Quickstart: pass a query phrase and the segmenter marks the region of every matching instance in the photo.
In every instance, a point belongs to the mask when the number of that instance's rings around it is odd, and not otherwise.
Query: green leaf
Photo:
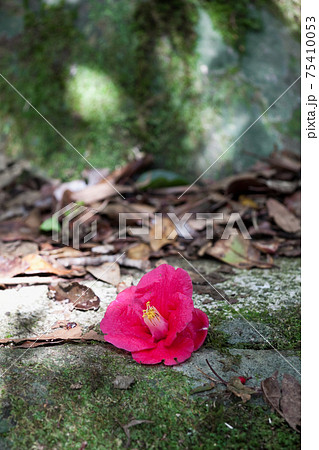
[[[61,227],[57,219],[52,217],[51,217],[47,219],[40,225],[40,230],[45,232],[52,231],[60,232],[61,231]]]
[[[137,182],[137,186],[141,189],[153,188],[168,187],[184,185],[188,184],[187,180],[180,175],[173,172],[161,169],[156,169],[145,172],[138,178]]]

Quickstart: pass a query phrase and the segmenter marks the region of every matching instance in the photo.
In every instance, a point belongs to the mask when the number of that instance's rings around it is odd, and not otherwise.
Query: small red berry
[[[252,378],[253,377],[248,377],[248,378],[246,377],[240,376],[238,377],[242,384],[245,385],[246,382]]]

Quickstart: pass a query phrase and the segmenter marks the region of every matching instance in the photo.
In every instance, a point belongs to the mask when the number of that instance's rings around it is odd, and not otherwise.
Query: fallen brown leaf
[[[97,184],[89,186],[77,192],[73,192],[71,196],[71,200],[76,201],[80,201],[87,205],[92,204],[100,200],[103,200],[107,198],[111,197],[116,194],[116,190],[111,186],[113,185],[104,181]],[[119,186],[116,186],[116,189],[119,190]]]
[[[67,247],[55,248],[56,249],[43,250],[42,254],[53,256],[56,258],[61,258],[74,257],[72,258],[78,257],[85,256],[90,253],[87,253],[83,252],[72,247],[71,247],[65,246]]]
[[[279,241],[254,241],[252,243],[255,248],[263,253],[270,254],[275,254],[277,251],[279,247],[280,243]]]
[[[100,305],[100,300],[95,294],[92,289],[80,284],[77,282],[63,282],[56,285],[50,285],[48,288],[49,292],[53,297],[56,301],[62,301],[67,300],[74,305],[75,308],[79,310],[97,310]]]
[[[289,233],[295,233],[300,231],[300,220],[292,213],[282,204],[276,200],[272,198],[267,200],[267,205],[269,216],[273,218],[276,224],[283,230]]]
[[[251,240],[246,239],[241,235],[233,235],[228,239],[221,239],[212,247],[206,248],[206,254],[214,257],[234,267],[248,269],[253,267],[266,268],[272,267],[272,265],[260,259],[260,252],[252,245]]]
[[[25,348],[32,347],[36,347],[44,345],[53,344],[57,344],[71,340],[77,339],[81,339],[82,330],[80,326],[76,326],[72,328],[65,327],[57,329],[52,332],[48,334],[44,334],[39,336],[24,338],[12,338],[0,339],[0,344],[5,344],[14,343],[16,347]]]
[[[250,400],[252,394],[256,394],[258,392],[254,389],[244,385],[237,376],[233,376],[227,384],[227,390],[231,392],[238,397],[239,397],[243,400],[243,404],[244,403]]]
[[[83,341],[92,341],[92,340],[105,343],[104,337],[92,330],[82,335],[82,330],[80,326],[76,326],[71,329],[64,325],[63,329],[59,328],[48,334],[44,334],[42,335],[29,338],[8,338],[0,339],[0,345],[5,345],[14,344],[14,348],[25,348],[42,346],[49,345],[61,344],[74,341],[76,342]]]
[[[6,256],[0,256],[0,277],[6,278],[10,278],[15,276],[16,275],[23,273],[28,269],[29,265],[30,264],[26,261],[17,256],[12,256],[8,255]]]
[[[89,273],[90,273],[96,278],[105,282],[114,285],[112,286],[116,286],[119,284],[120,280],[120,269],[119,265],[115,262],[111,263],[112,262],[106,262],[100,266],[87,266],[86,268]]]
[[[131,259],[142,260],[146,260],[149,258],[151,251],[150,246],[144,243],[139,243],[134,245],[127,250],[127,257]]]
[[[290,211],[298,217],[302,216],[301,215],[301,191],[298,191],[296,192],[290,196],[286,197],[284,201],[285,204],[289,210]]]
[[[6,243],[2,243],[0,240],[0,254],[2,255],[23,256],[33,253],[37,253],[38,249],[38,245],[35,243],[24,241],[17,240],[19,241],[14,241]]]
[[[279,385],[278,378],[278,370],[272,376],[262,381],[261,386],[265,399],[287,422],[294,430],[300,432],[301,428],[301,387],[299,382],[295,378],[288,374],[284,374],[281,386]]]
[[[282,256],[293,257],[300,256],[301,254],[301,244],[300,240],[287,240],[281,244],[277,253],[278,255]]]
[[[91,330],[81,336],[81,340],[89,341],[92,340],[105,343],[105,341],[104,336],[100,334],[93,330]]]
[[[54,264],[40,255],[36,254],[28,254],[21,259],[28,264],[28,268],[23,272],[27,274],[48,273],[63,276],[72,274],[72,270],[66,269],[55,262]]]

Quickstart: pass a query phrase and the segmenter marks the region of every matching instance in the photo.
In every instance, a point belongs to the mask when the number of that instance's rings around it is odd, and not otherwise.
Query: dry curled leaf
[[[149,258],[151,251],[150,246],[144,243],[138,243],[140,244],[136,244],[128,249],[127,253],[127,257],[131,259],[142,260],[146,260]]]
[[[75,308],[81,310],[97,310],[100,305],[100,300],[95,294],[92,289],[80,284],[77,282],[63,282],[56,285],[51,285],[48,287],[49,291],[56,301],[62,301],[67,300],[72,303]]]
[[[288,209],[288,208],[276,200],[272,198],[267,200],[267,205],[269,216],[273,218],[276,224],[283,230],[289,233],[295,233],[300,231],[300,220],[292,213]]]
[[[233,235],[228,239],[221,239],[212,247],[206,248],[206,254],[207,254],[234,267],[248,269],[253,267],[266,268],[272,267],[272,264],[266,262],[261,260],[260,252],[252,245],[251,240],[245,239],[242,235],[236,234],[238,235]]]
[[[76,326],[71,328],[65,327],[56,329],[52,332],[48,334],[42,334],[42,335],[29,338],[10,338],[0,339],[0,344],[4,344],[4,345],[12,343],[15,344],[15,347],[22,348],[37,347],[45,345],[51,345],[63,343],[72,340],[76,340],[81,338],[82,331],[81,327],[76,324]]]
[[[99,266],[87,266],[87,271],[93,275],[96,278],[112,285],[115,286],[120,282],[120,269],[119,265],[115,262],[113,263],[109,262],[105,262],[105,263]]]
[[[257,393],[255,389],[249,387],[244,385],[239,378],[235,376],[231,378],[227,384],[227,390],[231,392],[238,397],[240,397],[244,403],[250,400],[252,394],[256,394]]]
[[[253,242],[253,245],[255,248],[263,253],[270,254],[275,254],[277,251],[281,242],[274,240],[272,241],[257,241]]]
[[[75,323],[70,324],[66,324],[63,328],[59,327],[49,334],[45,334],[29,338],[8,338],[0,339],[0,345],[5,345],[14,344],[14,348],[25,348],[42,346],[49,345],[61,344],[73,341],[77,342],[90,341],[94,341],[101,342],[105,343],[104,336],[98,333],[93,330],[91,330],[84,334],[82,334],[82,329],[76,323],[74,327],[69,327],[67,326]]]
[[[288,374],[284,374],[281,386],[279,385],[278,378],[278,370],[272,376],[262,381],[261,386],[265,399],[287,422],[294,430],[300,432],[301,428],[301,387],[299,382],[295,378]]]
[[[68,276],[72,274],[72,270],[69,270],[60,265],[55,262],[51,262],[40,255],[36,254],[28,254],[21,259],[28,264],[28,268],[23,273],[30,274],[45,273],[49,273],[61,276]]]
[[[23,273],[27,270],[29,266],[28,262],[21,259],[20,257],[16,256],[7,255],[1,256],[0,254],[0,277],[3,278],[10,278],[15,276],[16,275]]]

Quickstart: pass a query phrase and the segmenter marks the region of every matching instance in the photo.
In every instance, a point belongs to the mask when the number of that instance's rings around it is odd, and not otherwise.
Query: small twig
[[[212,367],[207,359],[206,358],[206,362],[209,367],[214,374],[215,375],[216,375],[221,382],[226,386],[227,386],[227,382],[220,377],[215,371]]]
[[[198,366],[196,366],[197,370],[201,372],[205,377],[214,382],[219,383],[219,381],[213,378],[200,369]]]

